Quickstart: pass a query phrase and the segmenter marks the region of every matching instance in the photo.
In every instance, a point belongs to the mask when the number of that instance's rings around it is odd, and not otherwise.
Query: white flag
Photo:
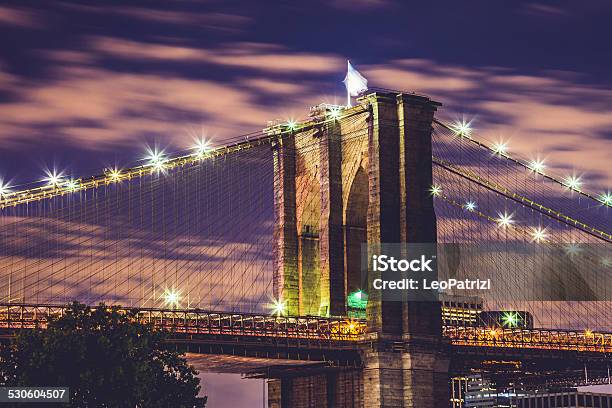
[[[348,67],[347,74],[343,82],[345,84],[349,98],[349,106],[350,104],[350,96],[358,96],[362,92],[367,90],[367,80],[351,65],[350,61],[347,61]]]

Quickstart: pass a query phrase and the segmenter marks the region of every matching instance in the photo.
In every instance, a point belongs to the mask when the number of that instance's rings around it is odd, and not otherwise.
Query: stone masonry
[[[439,104],[424,96],[387,92],[373,92],[361,98],[358,105],[343,113],[346,117],[340,120],[321,123],[321,117],[316,117],[300,131],[282,139],[275,148],[275,295],[286,303],[288,314],[345,315],[347,311],[346,296],[361,285],[358,257],[362,243],[436,243],[436,222],[432,197],[427,193],[432,181],[431,138],[433,116]],[[363,367],[360,371],[336,372],[275,380],[269,384],[269,407],[295,407],[440,408],[448,406],[448,360],[442,339],[440,305],[434,302],[388,302],[371,292],[367,306],[368,334],[361,345]]]

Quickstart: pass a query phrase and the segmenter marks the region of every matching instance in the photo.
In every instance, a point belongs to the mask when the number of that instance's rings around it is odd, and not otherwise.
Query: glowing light
[[[508,149],[507,142],[498,142],[493,145],[493,149],[494,153],[499,155],[504,156],[506,155]]]
[[[502,213],[498,213],[498,217],[495,222],[497,222],[499,227],[507,228],[507,227],[511,226],[514,222],[513,218],[513,214],[509,214],[506,212]]]
[[[210,152],[210,143],[204,139],[197,139],[196,142],[195,146],[192,148],[196,151],[195,155],[200,158],[204,157],[206,153]]]
[[[465,205],[463,206],[465,210],[470,211],[470,212],[475,210],[477,207],[476,203],[473,201],[467,201]]]
[[[543,174],[545,167],[546,167],[543,160],[541,160],[538,158],[539,159],[531,160],[528,166],[533,172]]]
[[[580,254],[583,250],[578,244],[574,243],[571,243],[566,245],[564,249],[565,249],[566,254],[571,257]]]
[[[573,175],[565,178],[564,183],[565,186],[571,190],[580,191],[580,187],[582,184],[580,177]]]
[[[355,322],[351,321],[347,323],[347,327],[348,327],[350,333],[353,333],[355,330],[357,326]]]
[[[339,118],[341,114],[341,110],[340,107],[333,107],[328,111],[330,118],[334,119],[334,120]]]
[[[173,289],[167,289],[164,291],[163,298],[166,305],[172,308],[176,308],[180,306],[180,301],[181,299],[180,292],[177,291]]]
[[[152,150],[148,148],[148,155],[146,158],[148,161],[148,165],[159,171],[163,170],[165,166],[164,166],[167,160],[162,151],[157,150],[157,148]]]
[[[544,241],[548,238],[548,234],[546,232],[546,228],[536,227],[538,228],[532,228],[531,234],[533,243],[534,242],[538,243]]]
[[[286,124],[287,128],[292,131],[296,130],[297,126],[297,122],[293,120],[288,120]]]
[[[434,184],[430,187],[429,191],[432,196],[437,197],[441,195],[442,191],[442,187],[436,184]]]
[[[500,332],[498,329],[494,328],[490,328],[488,331],[490,335],[494,338],[497,338],[499,336]]]
[[[363,290],[359,289],[357,291],[353,292],[348,295],[347,304],[350,308],[366,310],[365,309],[367,306],[368,300],[368,296]]]
[[[0,179],[0,198],[10,193],[10,189],[8,185],[4,183],[2,179]]]
[[[502,316],[502,323],[506,326],[511,328],[516,327],[517,327],[520,321],[520,316],[515,312],[505,312]]]
[[[80,184],[77,180],[71,179],[64,184],[64,188],[70,191],[74,191],[78,188]]]
[[[47,176],[43,181],[47,182],[48,185],[51,186],[57,187],[60,183],[62,180],[63,176],[64,175],[60,173],[58,174],[56,170],[51,171],[47,170],[46,172]]]
[[[609,267],[612,266],[612,260],[610,258],[606,257],[605,257],[601,259],[601,265],[605,267]]]
[[[587,329],[586,331],[585,329],[585,337],[592,337],[594,334],[592,330]]]
[[[115,168],[111,170],[109,174],[111,181],[112,181],[116,182],[120,180],[121,176],[122,176],[121,171],[116,168]]]
[[[272,314],[274,314],[278,317],[283,316],[286,314],[286,302],[274,299],[272,305],[269,306],[272,310]]]
[[[608,191],[608,192],[600,194],[600,200],[603,204],[608,206],[612,206],[612,193]]]
[[[450,125],[452,131],[454,132],[456,136],[464,136],[469,137],[471,134],[473,130],[471,127],[471,122],[473,121],[467,121],[464,119],[455,121],[451,126]]]

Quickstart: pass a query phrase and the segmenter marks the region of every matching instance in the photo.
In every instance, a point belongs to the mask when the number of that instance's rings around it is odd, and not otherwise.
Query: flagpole
[[[351,107],[351,103],[349,87],[347,86],[346,85],[347,95],[347,107]],[[347,79],[348,77],[348,73],[350,70],[350,60],[347,59]]]

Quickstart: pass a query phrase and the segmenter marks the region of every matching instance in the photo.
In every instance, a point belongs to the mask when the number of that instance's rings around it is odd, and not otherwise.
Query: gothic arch
[[[346,204],[344,232],[345,236],[345,265],[346,291],[347,295],[354,292],[359,289],[362,289],[361,274],[361,245],[367,242],[367,217],[369,197],[369,183],[366,170],[360,166],[357,171],[351,185]]]

